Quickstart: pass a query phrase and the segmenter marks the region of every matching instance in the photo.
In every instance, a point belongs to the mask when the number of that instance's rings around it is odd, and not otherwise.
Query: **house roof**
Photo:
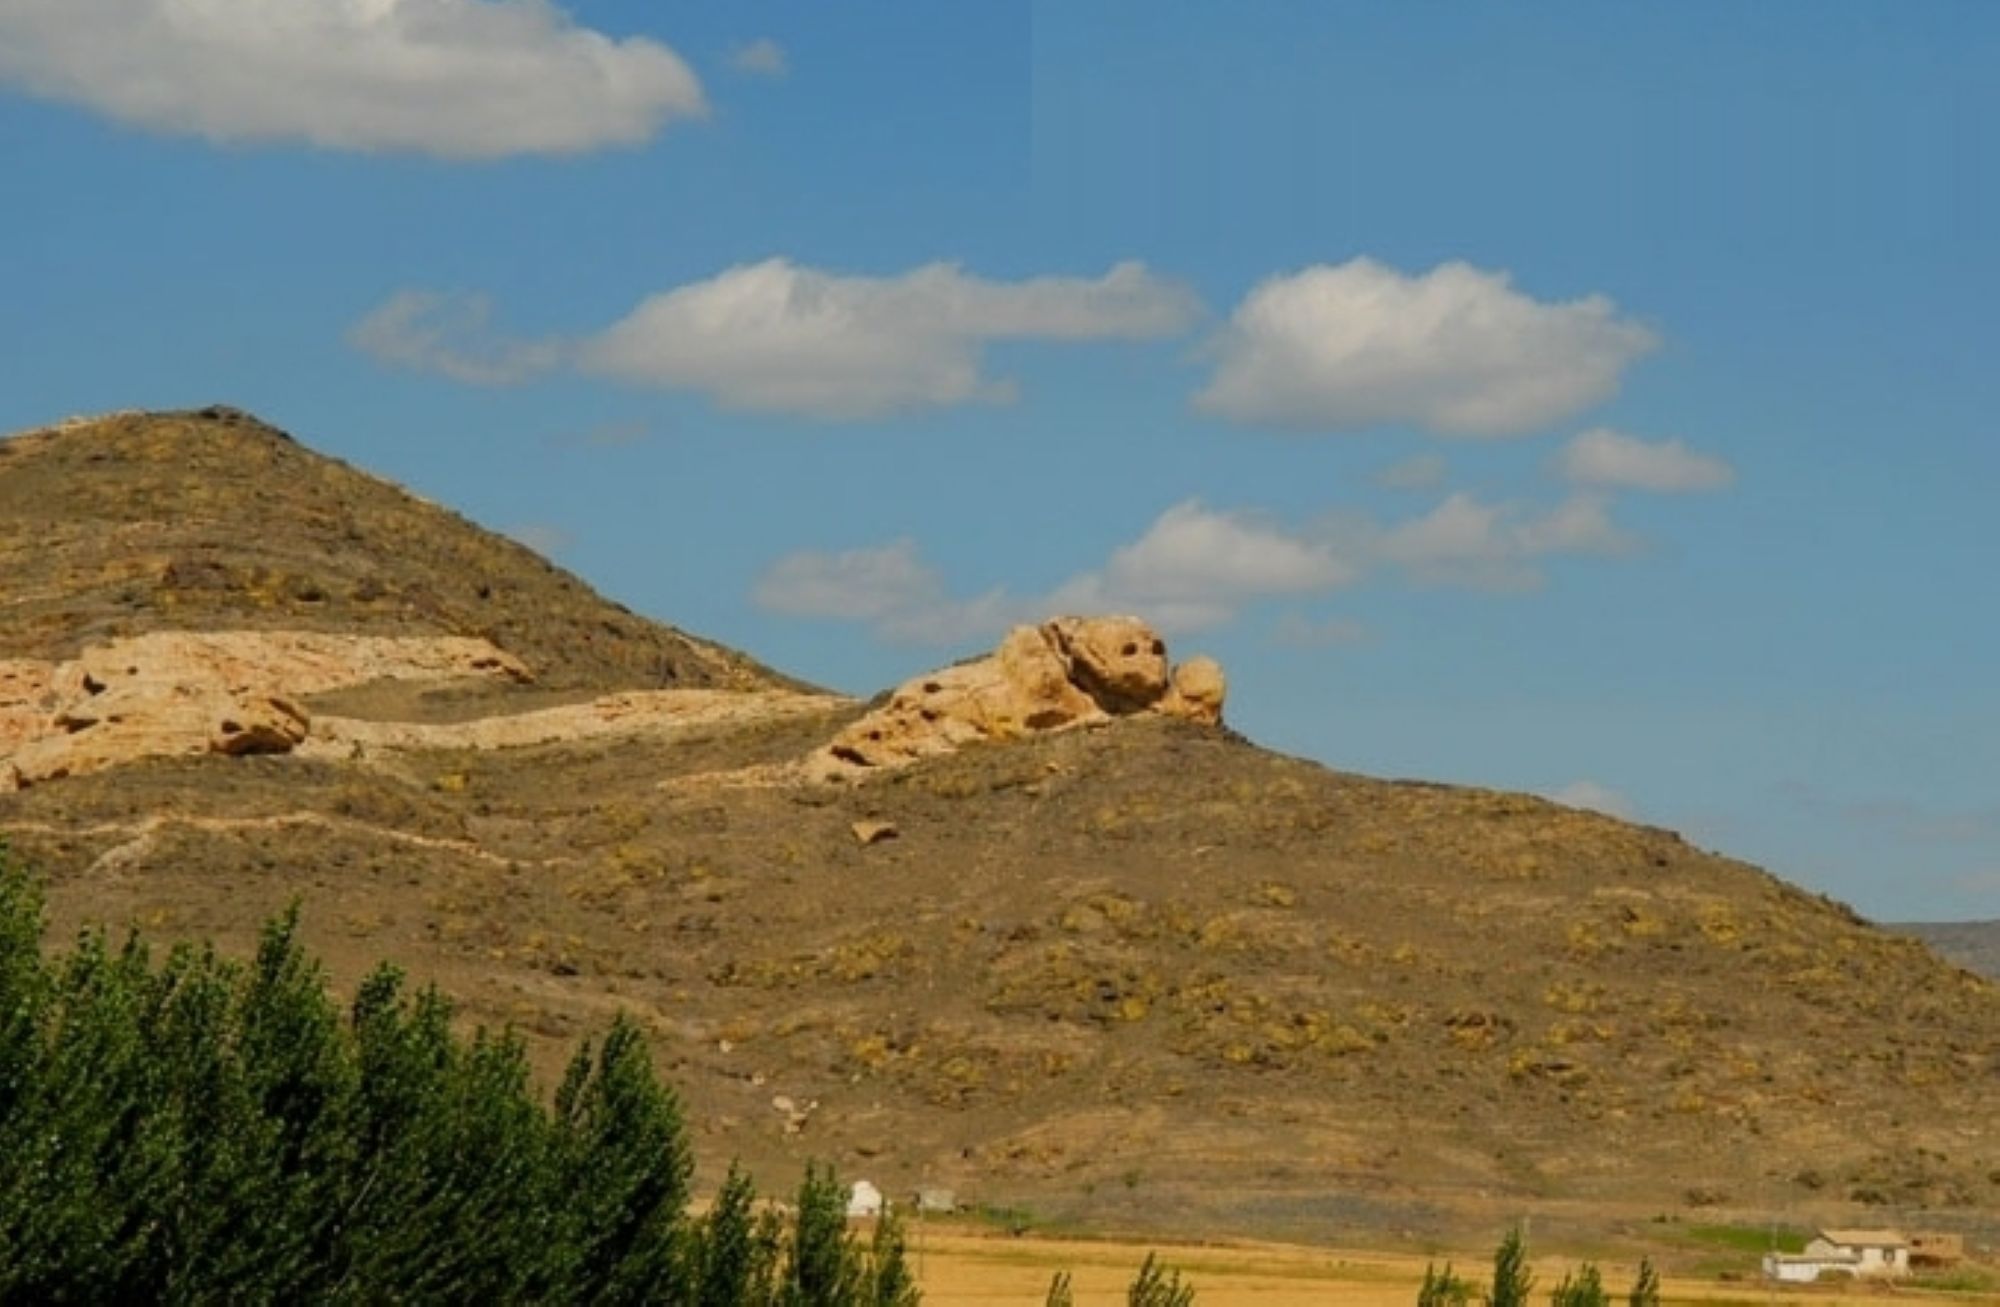
[[[1858,1247],[1907,1247],[1909,1242],[1902,1232],[1884,1229],[1823,1229],[1820,1233],[1823,1238],[1834,1244]]]

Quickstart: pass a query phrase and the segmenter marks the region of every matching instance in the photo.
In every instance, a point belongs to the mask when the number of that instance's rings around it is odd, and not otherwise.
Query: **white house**
[[[868,1218],[879,1217],[883,1212],[884,1200],[881,1191],[869,1181],[862,1179],[855,1182],[851,1188],[846,1213],[849,1218]]]
[[[1853,1278],[1891,1278],[1909,1275],[1910,1240],[1899,1232],[1885,1230],[1831,1229],[1822,1230],[1799,1254],[1770,1253],[1765,1257],[1763,1267],[1766,1278],[1787,1282],[1812,1283],[1828,1273]]]

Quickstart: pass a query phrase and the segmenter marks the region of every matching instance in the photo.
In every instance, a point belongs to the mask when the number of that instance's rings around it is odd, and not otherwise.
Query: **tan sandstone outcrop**
[[[490,750],[643,735],[655,736],[702,728],[765,722],[823,711],[851,702],[838,696],[779,690],[686,689],[620,692],[582,703],[445,723],[377,721],[321,715],[312,722],[310,737],[298,749],[303,756],[339,758],[376,750]]]
[[[893,691],[887,703],[850,725],[804,763],[808,779],[823,781],[843,780],[954,752],[968,744],[1010,739],[1143,713],[1177,716],[1209,724],[1220,722],[1226,682],[1214,660],[1200,657],[1170,671],[1164,642],[1153,629],[1135,617],[1064,618],[1011,630],[993,654],[912,679]]]
[[[300,700],[313,694],[383,679],[531,678],[523,664],[484,640],[454,637],[354,637],[317,632],[156,632],[87,648],[75,659],[57,663],[32,660],[0,660],[0,789],[13,789],[45,780],[97,771],[142,758],[209,753],[237,755],[289,751],[306,739],[312,727]]]

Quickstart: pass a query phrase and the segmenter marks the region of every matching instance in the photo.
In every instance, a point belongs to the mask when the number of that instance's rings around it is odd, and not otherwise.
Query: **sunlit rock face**
[[[1008,739],[1144,713],[1171,715],[1209,724],[1220,723],[1225,687],[1222,671],[1212,659],[1198,658],[1171,669],[1164,642],[1150,626],[1134,617],[1060,617],[1036,626],[1015,627],[988,656],[916,677],[898,687],[884,705],[847,727],[807,763],[815,779],[842,780],[948,753],[973,743]]]

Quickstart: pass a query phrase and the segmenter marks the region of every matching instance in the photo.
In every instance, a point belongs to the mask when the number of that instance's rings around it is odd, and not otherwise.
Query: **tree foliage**
[[[1490,1307],[1527,1307],[1533,1284],[1533,1277],[1527,1265],[1527,1250],[1522,1230],[1517,1226],[1510,1229],[1496,1250],[1492,1283],[1486,1301]]]
[[[1160,1263],[1154,1254],[1149,1253],[1129,1288],[1127,1297],[1128,1307],[1190,1307],[1195,1297],[1195,1288],[1190,1284],[1184,1283],[1178,1270]]]
[[[1427,1264],[1424,1280],[1419,1292],[1418,1307],[1465,1307],[1474,1297],[1474,1285],[1455,1274],[1451,1263],[1447,1262],[1441,1272],[1432,1264]]]
[[[522,1043],[512,1034],[455,1034],[452,1007],[435,989],[409,994],[402,974],[386,965],[367,977],[344,1013],[329,996],[323,971],[300,947],[296,909],[269,923],[248,965],[184,944],[157,963],[136,936],[114,949],[102,931],[88,931],[57,961],[42,955],[43,905],[37,885],[0,851],[0,1266],[0,1301],[701,1303],[706,1307],[908,1307],[918,1300],[897,1222],[885,1217],[865,1248],[848,1235],[843,1191],[831,1170],[810,1169],[791,1223],[759,1208],[749,1179],[733,1168],[705,1218],[686,1214],[692,1166],[679,1102],[656,1078],[638,1029],[623,1018],[575,1056],[550,1109],[534,1095]]]
[[[1634,1284],[1627,1298],[1628,1307],[1660,1307],[1661,1297],[1660,1276],[1648,1257],[1641,1261]]]
[[[1609,1307],[1609,1296],[1603,1284],[1600,1271],[1594,1263],[1586,1262],[1574,1272],[1566,1273],[1551,1294],[1551,1307]]]

